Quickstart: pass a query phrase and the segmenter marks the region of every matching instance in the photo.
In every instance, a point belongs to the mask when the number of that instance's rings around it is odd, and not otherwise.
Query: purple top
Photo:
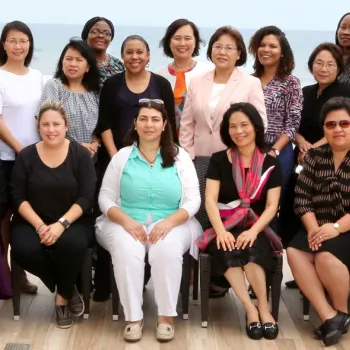
[[[279,138],[281,134],[286,134],[292,140],[300,125],[302,107],[303,103],[303,95],[299,79],[292,75],[290,75],[282,81],[275,77],[263,88],[265,102],[267,115],[268,125],[267,131],[265,135],[265,142],[269,145],[274,144]]]

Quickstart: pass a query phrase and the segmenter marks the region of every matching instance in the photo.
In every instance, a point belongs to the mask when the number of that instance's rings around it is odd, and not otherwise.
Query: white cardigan
[[[195,168],[189,155],[184,149],[179,147],[179,152],[175,163],[182,187],[182,193],[180,203],[180,208],[184,209],[189,213],[189,218],[187,222],[192,235],[192,240],[190,252],[194,258],[198,259],[198,248],[194,243],[195,239],[203,234],[201,226],[194,216],[199,210],[201,201],[199,188],[199,184]],[[104,176],[98,200],[102,215],[96,219],[96,229],[102,231],[105,223],[109,220],[107,214],[108,210],[112,207],[121,207],[120,188],[120,183],[124,168],[135,145],[133,145],[121,149],[111,160]]]

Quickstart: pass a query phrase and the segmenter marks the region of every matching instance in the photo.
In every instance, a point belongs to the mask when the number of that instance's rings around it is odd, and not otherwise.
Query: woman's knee
[[[341,262],[336,256],[329,252],[321,252],[316,254],[315,259],[315,265],[323,270],[331,270],[336,269],[343,266],[343,267],[347,269],[346,265]]]

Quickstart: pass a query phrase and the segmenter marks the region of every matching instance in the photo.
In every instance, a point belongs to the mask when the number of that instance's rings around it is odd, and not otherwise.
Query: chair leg
[[[181,279],[181,283],[182,299],[183,314],[183,318],[184,320],[188,320],[189,306],[189,298],[190,278],[190,255],[188,250],[183,256],[182,281]]]
[[[310,311],[310,303],[308,299],[304,296],[303,297],[303,317],[304,321],[309,321],[310,315],[309,317]]]
[[[112,317],[113,321],[117,321],[119,317],[118,311],[119,307],[119,293],[117,287],[117,285],[115,279],[113,265],[111,259],[110,263],[111,281],[112,301]]]
[[[281,285],[283,277],[283,256],[278,254],[277,259],[277,265],[275,270],[272,276],[271,293],[272,311],[272,315],[274,318],[276,322],[278,322],[279,310],[280,299],[281,293]]]
[[[18,321],[20,318],[20,312],[21,284],[21,270],[20,266],[16,263],[12,257],[12,253],[11,255],[11,277],[13,293],[12,302],[13,300],[13,316],[15,321]]]
[[[194,301],[198,301],[198,297],[199,279],[199,264],[197,259],[192,258],[193,264],[193,268],[194,272],[193,277],[193,299]]]
[[[201,302],[201,315],[202,327],[206,328],[208,325],[209,298],[210,279],[211,261],[210,254],[200,253],[199,257],[200,275]]]
[[[90,306],[90,296],[92,280],[92,250],[90,247],[86,252],[84,261],[83,270],[81,275],[82,291],[85,308],[83,316],[84,320],[89,318]]]

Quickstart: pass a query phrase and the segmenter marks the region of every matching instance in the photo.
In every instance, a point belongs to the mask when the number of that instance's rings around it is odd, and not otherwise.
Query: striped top
[[[299,176],[295,190],[295,196],[294,209],[296,214],[300,217],[309,212],[314,212],[319,226],[328,223],[334,223],[346,214],[350,209],[350,150],[336,171],[335,172],[332,150],[328,144],[317,148],[309,150],[304,159],[304,164],[302,172]]]
[[[299,127],[300,123],[303,100],[303,95],[299,79],[292,75],[290,75],[282,81],[275,77],[263,88],[268,124],[267,131],[265,135],[265,142],[269,145],[274,144],[279,138],[281,134],[286,134],[292,140]]]

